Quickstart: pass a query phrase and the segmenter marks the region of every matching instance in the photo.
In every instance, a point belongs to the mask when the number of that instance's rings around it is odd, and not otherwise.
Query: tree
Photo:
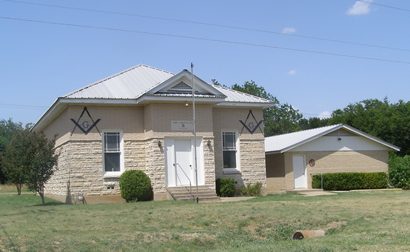
[[[7,120],[1,120],[0,123],[0,183],[4,184],[7,180],[4,169],[5,169],[2,164],[2,158],[4,153],[5,147],[11,139],[14,133],[15,133],[20,130],[22,130],[22,126],[21,123],[15,123],[11,119]]]
[[[303,118],[299,121],[299,125],[302,130],[312,129],[315,128],[327,126],[329,125],[329,119],[327,118],[312,117],[310,118]]]
[[[28,148],[27,141],[29,130],[20,130],[14,133],[12,139],[6,144],[2,161],[4,168],[5,173],[8,181],[16,185],[18,195],[21,195],[21,190],[23,185],[27,179],[27,170],[29,166],[29,162],[26,158],[26,149]]]
[[[348,105],[346,108],[337,110],[333,112],[328,124],[344,123],[352,126],[370,134],[378,137],[401,148],[400,155],[410,154],[410,102],[400,101],[396,103],[390,103],[387,98],[382,101],[375,99],[369,99],[356,103]]]
[[[264,110],[264,114],[265,136],[269,136],[286,133],[292,132],[296,131],[300,129],[299,122],[303,117],[303,116],[299,111],[288,104],[280,104],[279,100],[271,94],[266,91],[263,86],[259,86],[253,81],[247,81],[242,85],[236,84],[232,86],[232,89],[239,91],[270,100],[273,104],[273,106]]]
[[[21,186],[25,183],[31,191],[36,192],[40,195],[42,203],[44,205],[44,186],[54,172],[58,157],[54,151],[55,140],[48,140],[42,133],[32,132],[27,128],[18,132],[17,132],[6,146],[3,163],[6,169],[7,176],[11,182],[15,184],[19,195],[21,194]]]
[[[32,191],[37,192],[40,196],[43,204],[45,204],[44,197],[44,188],[46,183],[54,173],[57,164],[58,156],[55,152],[54,148],[55,144],[55,140],[48,140],[42,133],[32,132],[29,134],[27,154],[27,158],[30,162],[30,166],[28,167],[27,182],[26,181],[28,188]]]

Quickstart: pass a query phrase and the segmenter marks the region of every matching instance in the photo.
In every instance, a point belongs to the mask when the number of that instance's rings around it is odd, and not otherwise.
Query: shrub
[[[153,196],[153,192],[152,190],[150,178],[142,171],[138,170],[130,170],[124,172],[121,176],[119,182],[121,192],[121,196],[128,202],[133,201],[143,201],[152,200]]]
[[[387,174],[383,172],[379,172],[375,173],[330,173],[322,174],[323,178],[323,190],[343,190],[366,189],[375,189],[386,188],[388,184]],[[321,188],[321,175],[314,175],[312,181],[312,188]]]
[[[321,180],[321,175],[313,175],[312,180],[312,188],[316,189],[320,189],[322,187]]]
[[[236,183],[234,179],[230,178],[222,178],[216,180],[216,191],[218,196],[223,197],[233,197],[235,194],[235,185]]]
[[[395,156],[397,155],[391,155],[389,161],[389,178],[391,185],[395,187],[402,188],[408,187],[410,183],[410,155],[407,155],[403,157]]]
[[[260,182],[256,182],[258,183],[252,184],[253,183],[248,184],[241,189],[241,194],[245,196],[259,196],[261,195],[262,183]]]
[[[403,190],[410,190],[410,181],[409,179],[406,183],[406,185],[405,183],[402,187]]]

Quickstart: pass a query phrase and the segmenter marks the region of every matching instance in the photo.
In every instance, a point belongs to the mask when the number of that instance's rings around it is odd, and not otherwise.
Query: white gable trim
[[[162,90],[167,90],[185,79],[185,83],[191,86],[191,77],[192,79],[191,73],[186,70],[184,70],[170,78],[159,85],[158,85],[146,93],[149,94],[154,94]],[[194,75],[194,80],[195,88],[198,90],[203,90],[207,92],[216,96],[217,97],[226,98],[226,96],[212,86],[207,83],[201,79]]]
[[[386,142],[376,137],[370,135],[352,127],[347,125],[339,124],[325,131],[319,133],[311,137],[302,140],[289,146],[277,151],[265,152],[269,154],[279,153],[283,153],[305,144],[321,137],[337,130],[342,129],[342,128],[355,134],[363,137],[374,142],[378,143],[391,149],[396,151],[400,151],[400,148],[396,146]]]
[[[299,142],[289,146],[279,151],[281,153],[282,153],[286,152],[306,143],[314,140],[322,136],[332,132],[338,129],[340,129],[341,124],[339,125],[335,125],[335,127],[321,133],[313,136],[313,137],[308,138],[303,140]]]

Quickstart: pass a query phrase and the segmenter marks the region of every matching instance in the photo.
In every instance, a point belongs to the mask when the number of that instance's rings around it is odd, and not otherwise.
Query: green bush
[[[386,188],[388,184],[387,174],[383,172],[379,172],[375,173],[330,173],[322,174],[323,178],[323,190],[343,190],[366,189],[377,189]],[[314,175],[312,181],[312,188],[321,188],[321,175]]]
[[[391,155],[389,161],[389,179],[392,186],[405,189],[410,186],[410,155],[407,155],[403,157],[395,156],[397,155]]]
[[[241,194],[245,196],[259,196],[261,195],[262,183],[260,182],[256,182],[258,183],[252,184],[253,183],[248,184],[241,189]]]
[[[121,196],[128,202],[133,201],[145,201],[153,199],[153,193],[150,179],[143,171],[137,170],[130,170],[124,172],[121,176],[119,182],[121,192]]]
[[[321,182],[321,175],[313,175],[312,180],[312,188],[316,189],[320,189],[322,187]]]
[[[234,179],[230,178],[220,178],[216,180],[216,191],[218,196],[223,197],[233,197],[235,194],[235,185],[236,183]]]

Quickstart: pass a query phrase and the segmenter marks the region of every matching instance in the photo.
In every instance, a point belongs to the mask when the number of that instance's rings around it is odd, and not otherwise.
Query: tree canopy
[[[2,158],[4,153],[5,147],[10,141],[13,135],[17,132],[23,129],[22,123],[18,123],[14,122],[10,119],[7,120],[1,120],[0,123],[0,183],[4,183],[6,182],[6,178],[4,168],[2,164]]]
[[[43,205],[44,203],[44,186],[54,172],[57,162],[58,157],[54,152],[54,140],[48,140],[42,133],[32,132],[27,128],[13,133],[11,140],[6,145],[2,162],[3,163],[8,181],[15,184],[19,195],[21,194],[21,189],[23,184],[26,184],[31,191],[36,192],[40,195]]]
[[[236,84],[232,86],[233,89],[263,98],[271,100],[273,104],[272,108],[264,109],[265,136],[281,134],[302,130],[326,126],[341,123],[349,125],[369,134],[380,138],[401,148],[400,155],[410,154],[410,102],[405,102],[401,100],[396,103],[390,103],[387,98],[383,100],[373,99],[368,99],[355,103],[350,104],[344,108],[333,111],[330,118],[320,118],[316,117],[308,118],[304,118],[302,113],[288,104],[281,104],[278,99],[266,91],[262,86],[258,86],[254,81],[247,81],[242,85]]]
[[[264,116],[265,136],[269,136],[286,133],[292,132],[300,130],[299,122],[304,116],[296,109],[292,107],[292,105],[285,103],[286,104],[281,104],[278,99],[271,94],[266,91],[263,86],[259,86],[253,81],[246,81],[243,85],[235,84],[232,87],[232,89],[246,93],[263,98],[270,100],[273,104],[273,106],[264,110]]]
[[[387,98],[382,101],[375,99],[369,99],[349,105],[343,109],[339,109],[333,112],[331,118],[328,119],[328,124],[334,124],[341,123],[350,125],[365,132],[380,138],[401,148],[400,155],[410,154],[410,102],[399,101],[396,103],[390,103]]]

